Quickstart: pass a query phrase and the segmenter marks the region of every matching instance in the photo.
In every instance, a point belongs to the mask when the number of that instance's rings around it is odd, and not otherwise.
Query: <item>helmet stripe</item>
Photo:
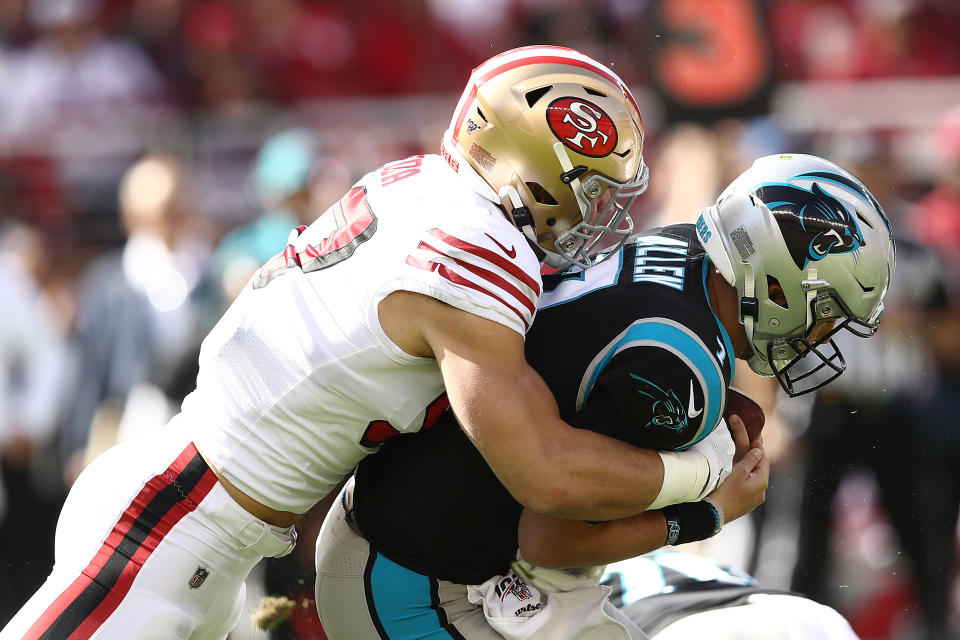
[[[507,71],[534,64],[564,64],[585,69],[603,77],[621,90],[634,108],[642,126],[642,117],[636,100],[624,82],[614,73],[597,61],[575,50],[550,46],[530,46],[502,53],[494,57],[477,67],[471,75],[470,82],[461,97],[456,110],[452,132],[454,144],[458,141],[459,132],[466,117],[468,107],[473,103],[480,86],[489,80]]]

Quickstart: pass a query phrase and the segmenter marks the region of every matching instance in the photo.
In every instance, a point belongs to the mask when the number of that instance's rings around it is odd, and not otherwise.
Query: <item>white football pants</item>
[[[0,640],[43,639],[223,639],[240,619],[245,593],[244,580],[260,558],[288,554],[295,542],[295,529],[274,527],[248,514],[226,493],[175,419],[169,426],[119,444],[102,454],[81,474],[67,497],[56,529],[55,564],[49,578],[0,633]]]
[[[348,522],[345,499],[349,505],[353,482],[351,478],[331,507],[318,536],[316,554],[316,600],[321,623],[330,640],[405,640],[413,638],[424,640],[502,640],[502,636],[489,626],[481,607],[467,600],[467,586],[446,581],[413,571],[394,562],[371,547],[368,541]],[[621,612],[608,601],[604,610],[630,630],[636,640],[646,640],[646,636]],[[542,640],[562,640],[557,637]]]

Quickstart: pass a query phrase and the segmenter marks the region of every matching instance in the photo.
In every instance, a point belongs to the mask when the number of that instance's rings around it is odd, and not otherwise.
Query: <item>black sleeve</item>
[[[652,346],[636,346],[618,354],[602,371],[590,392],[584,405],[569,421],[574,426],[585,428],[616,438],[640,447],[671,450],[687,444],[700,430],[706,416],[704,410],[705,399],[702,384],[697,376],[684,361],[668,350]]]

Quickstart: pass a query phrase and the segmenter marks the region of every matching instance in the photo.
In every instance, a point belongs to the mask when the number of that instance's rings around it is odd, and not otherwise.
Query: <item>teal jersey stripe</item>
[[[721,408],[725,402],[726,385],[720,368],[713,355],[696,335],[675,321],[664,318],[653,318],[639,321],[633,324],[604,349],[592,363],[581,387],[577,408],[581,408],[606,365],[622,350],[635,346],[651,346],[665,349],[673,353],[688,364],[698,378],[706,392],[705,421],[691,445],[706,437],[721,418]]]

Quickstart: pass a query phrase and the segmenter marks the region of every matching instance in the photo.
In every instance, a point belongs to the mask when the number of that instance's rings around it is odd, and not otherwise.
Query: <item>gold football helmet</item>
[[[523,233],[546,253],[545,263],[556,268],[573,264],[586,269],[617,249],[634,230],[628,210],[634,199],[647,188],[648,171],[642,157],[643,123],[635,99],[620,78],[602,64],[575,50],[552,46],[532,46],[510,50],[492,58],[475,69],[460,100],[444,140],[457,151],[494,191]]]

